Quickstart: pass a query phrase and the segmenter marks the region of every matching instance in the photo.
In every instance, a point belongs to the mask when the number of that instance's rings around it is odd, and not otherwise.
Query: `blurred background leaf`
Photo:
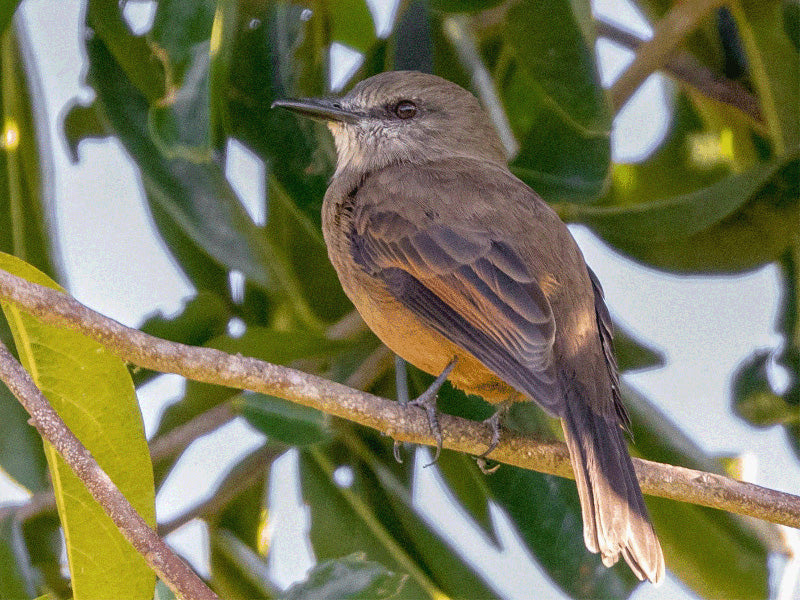
[[[147,3],[87,0],[85,20],[86,85],[92,90],[67,106],[60,122],[72,161],[87,160],[80,144],[103,139],[117,140],[135,166],[151,219],[167,254],[187,279],[191,294],[174,313],[149,315],[140,328],[165,339],[259,357],[395,398],[398,391],[391,356],[353,313],[328,260],[319,227],[321,202],[335,161],[334,146],[324,126],[269,108],[275,98],[321,95],[384,70],[408,68],[434,72],[474,91],[488,107],[511,155],[511,168],[570,222],[587,226],[615,250],[640,263],[665,272],[703,276],[747,272],[767,264],[778,265],[782,288],[777,346],[758,349],[732,374],[731,401],[735,412],[754,427],[782,426],[790,447],[800,454],[800,331],[797,306],[800,209],[800,9],[794,0],[740,0],[701,16],[677,52],[695,79],[669,69],[667,131],[657,146],[635,163],[613,159],[611,143],[612,110],[596,58],[598,31],[619,44],[619,32],[595,21],[589,0],[530,2],[415,0],[401,2],[384,18],[366,1],[157,0],[136,27],[130,13]],[[462,538],[451,539],[421,511],[414,453],[404,447],[405,464],[395,463],[391,439],[275,398],[188,381],[157,419],[153,446],[177,434],[189,436],[153,462],[157,490],[167,481],[192,441],[208,431],[186,432],[195,419],[224,408],[218,427],[241,415],[267,441],[231,466],[197,516],[208,525],[209,581],[224,598],[321,597],[495,597],[501,587],[464,555]],[[490,548],[501,551],[499,513],[552,583],[571,598],[627,598],[638,586],[625,565],[606,570],[585,548],[574,483],[509,467],[485,477],[471,458],[445,451],[429,471]],[[0,248],[62,281],[59,235],[52,222],[52,147],[41,121],[39,78],[21,24],[11,21],[17,2],[0,2],[0,145]],[[699,598],[764,598],[770,594],[769,556],[786,548],[774,527],[717,511],[648,497],[672,576]],[[9,594],[30,598],[45,592],[62,599],[73,593],[61,569],[58,518],[44,510],[17,526],[9,516],[0,522],[0,569]],[[645,395],[626,384],[625,399],[633,418],[631,451],[644,457],[720,473],[726,466],[673,424]],[[318,563],[305,582],[287,590],[272,577],[270,533],[277,525],[267,491],[299,484],[311,524],[301,540]],[[0,466],[15,483],[40,498],[52,488],[40,440],[7,390],[0,389]],[[668,361],[661,349],[618,327],[615,346],[622,372],[660,368]],[[561,428],[530,403],[513,407],[508,426],[533,435],[558,438]],[[487,418],[492,407],[447,386],[440,395],[441,410],[474,419]],[[290,447],[299,447],[299,482],[275,482],[271,465]],[[251,198],[231,182],[243,156],[259,165]],[[653,27],[675,4],[671,0],[640,0],[634,4]],[[349,50],[362,54],[349,79],[333,62]],[[136,369],[130,374],[139,391],[157,381],[158,374]],[[411,367],[407,384],[413,396],[431,380]],[[710,91],[709,81],[735,91],[731,104]],[[0,317],[0,340],[12,342],[8,324]],[[156,598],[171,597],[159,582]]]

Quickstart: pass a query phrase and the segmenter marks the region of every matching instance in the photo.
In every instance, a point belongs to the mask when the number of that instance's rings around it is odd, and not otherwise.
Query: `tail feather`
[[[584,537],[587,548],[593,552],[599,552],[606,567],[615,564],[621,555],[639,578],[658,584],[664,577],[664,560],[660,544],[648,516],[642,495],[616,414],[606,415],[596,413],[577,390],[573,389],[568,395],[562,423],[573,466],[581,504],[584,527]]]

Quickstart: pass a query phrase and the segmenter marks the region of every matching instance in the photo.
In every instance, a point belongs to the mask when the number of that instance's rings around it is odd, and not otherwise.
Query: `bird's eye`
[[[395,105],[394,109],[394,113],[401,119],[409,119],[415,116],[417,112],[417,108],[415,104],[408,100],[402,100]]]

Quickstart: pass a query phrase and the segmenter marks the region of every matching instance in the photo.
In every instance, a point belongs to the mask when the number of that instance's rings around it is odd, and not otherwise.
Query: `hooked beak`
[[[354,123],[359,119],[356,113],[343,109],[338,99],[316,98],[309,98],[307,99],[283,99],[277,100],[272,103],[271,108],[281,107],[310,118],[326,122],[335,121],[335,122]]]

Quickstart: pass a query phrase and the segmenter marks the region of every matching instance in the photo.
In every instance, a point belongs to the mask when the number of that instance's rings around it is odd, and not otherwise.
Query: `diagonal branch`
[[[58,452],[117,527],[122,534],[143,557],[157,575],[181,598],[197,600],[219,600],[216,595],[166,544],[144,520],[115,485],[86,448],[69,429],[24,369],[0,341],[0,378],[17,398],[32,417],[31,422],[39,432]]]
[[[693,55],[687,51],[677,50],[668,58],[663,66],[664,71],[676,80],[696,90],[701,94],[715,101],[732,106],[748,116],[758,128],[765,128],[758,100],[747,88],[737,81],[722,76],[703,64]],[[606,38],[631,50],[636,51],[646,42],[634,34],[603,20],[597,20],[595,26],[598,36]]]
[[[656,24],[652,39],[641,45],[634,60],[612,86],[609,92],[614,109],[617,113],[627,102],[633,94],[652,73],[664,67],[685,38],[690,33],[714,10],[724,4],[726,0],[680,0],[674,4],[667,14]]]
[[[405,409],[397,403],[306,373],[247,357],[229,355],[214,349],[193,347],[152,337],[94,312],[71,297],[35,284],[0,270],[0,299],[12,302],[48,324],[78,331],[94,339],[123,360],[149,369],[180,374],[190,379],[274,395],[380,431],[400,441],[435,446],[424,410]],[[710,473],[634,458],[637,475],[644,493],[725,510],[793,527],[800,528],[800,497]],[[567,450],[563,443],[536,440],[508,432],[492,454],[492,460],[563,477],[574,478]],[[482,453],[489,445],[491,433],[490,425],[442,414],[440,421],[444,448],[475,455]]]

